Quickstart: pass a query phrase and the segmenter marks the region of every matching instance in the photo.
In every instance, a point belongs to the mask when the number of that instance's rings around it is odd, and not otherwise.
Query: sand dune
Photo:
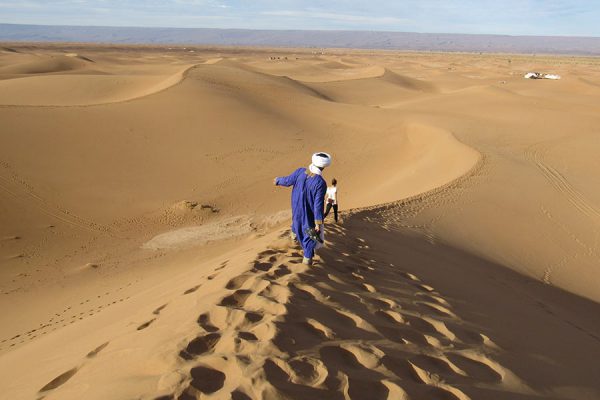
[[[275,90],[277,94],[283,90],[290,90],[325,100],[331,100],[321,93],[302,82],[291,78],[287,76],[276,76],[258,71],[241,62],[226,60],[222,60],[217,63],[218,65],[213,68],[204,67],[198,69],[197,73],[202,75],[207,82],[244,90],[250,95],[255,94],[262,95],[263,98],[269,98],[264,95],[270,93],[270,90]]]
[[[343,103],[376,106],[385,106],[403,101],[427,98],[427,93],[434,93],[438,90],[434,85],[429,82],[412,78],[398,74],[388,69],[384,69],[380,75],[375,77],[361,78],[349,80],[338,80],[327,82],[316,83],[312,82],[306,84],[323,95],[332,100]],[[358,90],[362,94],[359,96],[355,95]]]
[[[0,92],[0,105],[21,106],[76,106],[101,104],[126,101],[159,92],[180,82],[193,63],[169,65],[152,63],[148,65],[123,65],[117,60],[100,55],[98,62],[89,57],[75,52],[58,55],[27,53],[20,53],[18,57],[0,58]]]
[[[599,168],[597,62],[589,59],[520,56],[333,51],[317,54],[301,50],[168,48],[10,45],[0,55],[0,298],[0,387],[10,399],[412,399],[600,399],[596,368],[600,338],[597,260],[600,211]],[[300,264],[300,250],[288,240],[289,191],[273,188],[271,179],[308,164],[308,156],[318,148],[331,152],[335,160],[324,176],[340,181],[341,224],[326,223],[326,245],[311,268]],[[523,80],[521,72],[533,69],[561,73],[560,82]]]
[[[257,61],[253,61],[248,64],[262,71],[275,75],[284,76],[288,76],[293,79],[308,82],[325,82],[350,80],[381,76],[385,72],[385,68],[368,63],[363,63],[356,65],[350,65],[336,61],[327,61],[320,58],[309,58],[303,57],[292,62],[291,57],[286,60]]]
[[[415,91],[428,92],[435,92],[436,90],[435,86],[428,82],[416,79],[401,75],[390,70],[386,69],[384,74],[382,75],[382,79],[389,82],[393,83],[403,88]]]
[[[107,75],[103,74],[65,75],[47,75],[5,80],[0,81],[0,105],[23,106],[76,106],[102,104],[126,101],[156,93],[174,85],[180,82],[186,72],[191,67],[186,67],[169,75],[149,76]]]
[[[17,75],[24,74],[44,74],[61,72],[78,70],[88,67],[90,63],[94,62],[90,59],[76,55],[71,56],[61,55],[62,56],[48,57],[28,57],[28,62],[22,62],[17,64],[0,67],[0,74],[13,74]]]

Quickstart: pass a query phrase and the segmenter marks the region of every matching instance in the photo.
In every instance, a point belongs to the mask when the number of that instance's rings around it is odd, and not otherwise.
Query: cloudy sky
[[[333,0],[326,1],[308,0],[60,0],[36,0],[8,1],[0,0],[0,23],[71,25],[182,27],[273,29],[383,30],[384,31],[505,34],[520,35],[559,35],[600,36],[600,1],[594,0],[421,0]]]

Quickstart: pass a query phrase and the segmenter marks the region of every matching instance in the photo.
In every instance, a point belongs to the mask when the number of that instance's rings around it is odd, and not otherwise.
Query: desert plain
[[[397,52],[357,50],[233,48],[6,43],[0,47],[0,394],[1,399],[515,399],[600,399],[600,59],[565,56]],[[314,151],[331,152],[334,161],[323,177],[339,181],[340,222],[326,218],[326,248],[319,250],[314,266],[301,265],[301,250],[289,240],[289,190],[273,187],[272,179],[308,165]],[[560,74],[561,80],[525,80],[522,75],[530,71]]]

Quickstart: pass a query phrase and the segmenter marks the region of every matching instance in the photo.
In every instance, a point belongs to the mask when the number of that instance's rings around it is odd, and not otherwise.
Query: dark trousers
[[[335,222],[338,222],[338,205],[336,204],[331,203],[327,203],[325,212],[324,216],[324,220],[326,218],[332,207],[334,211],[334,216]]]

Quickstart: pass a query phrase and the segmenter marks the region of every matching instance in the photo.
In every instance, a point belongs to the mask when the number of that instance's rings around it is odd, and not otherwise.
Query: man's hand
[[[317,224],[315,227],[315,232],[318,234],[316,235],[320,235],[320,234],[322,230],[322,224]]]
[[[273,180],[273,184],[276,185],[277,185],[277,179],[279,178],[275,177]]]

